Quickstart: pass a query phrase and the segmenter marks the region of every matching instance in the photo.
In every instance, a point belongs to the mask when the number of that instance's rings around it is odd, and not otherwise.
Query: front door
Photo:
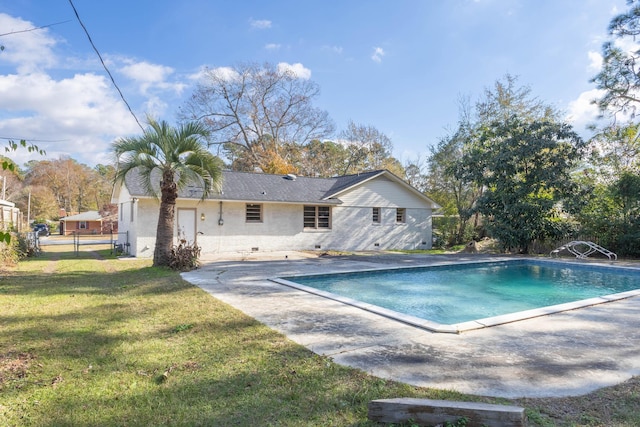
[[[177,236],[178,240],[185,239],[187,243],[192,244],[196,242],[196,209],[179,208],[177,211]]]

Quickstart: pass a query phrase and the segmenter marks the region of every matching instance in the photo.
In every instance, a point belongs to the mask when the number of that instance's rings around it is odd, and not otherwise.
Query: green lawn
[[[520,402],[466,396],[452,392],[418,388],[373,377],[357,370],[337,365],[328,358],[316,355],[233,308],[213,298],[203,291],[183,281],[176,272],[151,267],[149,260],[114,260],[107,251],[81,253],[79,257],[61,247],[50,246],[40,257],[23,261],[14,269],[4,271],[0,283],[0,426],[117,426],[183,425],[248,426],[278,425],[289,426],[367,426],[367,403],[373,399],[405,396],[444,399],[478,400],[516,404]],[[595,408],[589,425],[638,425],[638,386],[634,385],[623,408],[611,415],[611,404],[606,418]],[[559,401],[565,414],[578,400],[551,400],[526,400],[530,415],[541,425],[555,425],[550,420]],[[583,425],[566,415],[557,419],[557,425]]]

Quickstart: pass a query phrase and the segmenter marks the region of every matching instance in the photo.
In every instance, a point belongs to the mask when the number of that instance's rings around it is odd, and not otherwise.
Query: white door
[[[177,211],[177,236],[178,240],[183,239],[183,238],[189,243],[195,243],[196,239],[196,209],[191,209],[179,208]]]

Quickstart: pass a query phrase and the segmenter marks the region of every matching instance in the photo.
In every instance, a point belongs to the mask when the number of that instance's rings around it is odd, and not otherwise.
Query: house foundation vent
[[[378,243],[374,243],[374,247],[378,247],[381,245]]]
[[[253,252],[258,252],[259,250],[259,248],[257,247],[252,247],[251,250]]]
[[[321,245],[315,245],[315,249],[321,249]]]

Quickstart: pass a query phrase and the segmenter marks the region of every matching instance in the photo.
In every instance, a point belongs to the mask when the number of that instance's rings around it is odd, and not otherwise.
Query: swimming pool
[[[420,267],[277,278],[277,282],[345,303],[417,326],[438,332],[460,332],[582,307],[633,296],[640,295],[640,269],[528,259],[492,262],[472,262],[464,264]]]

